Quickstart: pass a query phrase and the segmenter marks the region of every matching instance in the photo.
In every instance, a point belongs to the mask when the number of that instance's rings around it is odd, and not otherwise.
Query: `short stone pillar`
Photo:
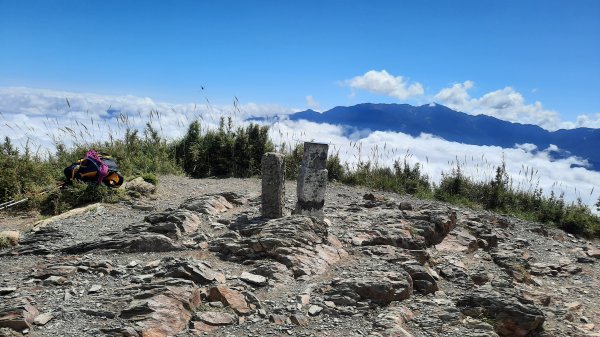
[[[328,177],[328,172],[326,167],[328,148],[328,144],[305,142],[303,158],[297,182],[297,202],[294,214],[299,214],[320,217],[324,217],[323,210],[325,199],[325,195]]]
[[[283,216],[283,214],[285,203],[285,169],[284,154],[270,152],[263,155],[261,163],[262,187],[262,216],[268,218],[279,218]]]

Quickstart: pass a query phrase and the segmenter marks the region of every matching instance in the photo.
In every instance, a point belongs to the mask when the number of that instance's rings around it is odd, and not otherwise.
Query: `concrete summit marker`
[[[305,142],[302,164],[298,177],[297,184],[297,202],[294,214],[299,214],[320,217],[324,217],[323,208],[325,200],[325,194],[327,185],[328,173],[326,167],[328,148],[328,144]]]
[[[270,152],[264,154],[261,161],[262,177],[262,216],[266,218],[279,218],[283,216],[283,214],[285,203],[285,168],[284,155],[276,153]]]

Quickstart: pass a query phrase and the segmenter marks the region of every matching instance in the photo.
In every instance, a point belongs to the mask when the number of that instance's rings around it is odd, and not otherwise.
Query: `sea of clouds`
[[[512,148],[470,145],[452,142],[426,134],[414,137],[402,133],[361,130],[350,131],[343,126],[288,120],[285,116],[298,110],[272,104],[240,103],[236,101],[229,105],[215,105],[206,100],[201,103],[175,104],[156,102],[149,98],[130,96],[112,96],[28,88],[0,88],[0,137],[8,137],[18,146],[22,148],[27,145],[38,154],[43,156],[54,151],[56,143],[63,143],[68,146],[75,142],[85,142],[90,143],[121,138],[127,128],[142,130],[150,122],[164,138],[175,139],[184,135],[190,122],[197,119],[204,128],[216,128],[221,117],[231,117],[235,125],[244,125],[246,119],[253,116],[266,117],[272,139],[279,148],[284,144],[289,148],[306,141],[330,143],[330,153],[337,153],[351,168],[361,161],[370,161],[381,166],[391,166],[396,161],[407,161],[412,164],[418,163],[433,182],[439,182],[443,173],[448,173],[458,161],[466,174],[477,179],[491,179],[495,173],[494,169],[504,161],[508,172],[514,179],[513,185],[526,189],[541,188],[546,192],[564,193],[567,200],[573,201],[579,198],[591,207],[596,201],[600,193],[600,173],[586,169],[586,161],[579,158],[552,159],[551,152],[560,150],[553,146],[541,150],[530,144],[517,144]]]

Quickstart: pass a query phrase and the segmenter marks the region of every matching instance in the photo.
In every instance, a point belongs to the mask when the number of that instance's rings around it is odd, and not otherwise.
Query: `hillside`
[[[539,150],[547,149],[551,144],[558,146],[561,152],[552,154],[557,158],[572,156],[577,156],[588,160],[591,169],[600,171],[600,152],[596,150],[596,145],[600,143],[600,129],[580,128],[566,130],[548,131],[538,126],[513,123],[484,115],[475,116],[456,111],[439,104],[431,105],[413,106],[406,104],[376,104],[367,103],[346,107],[339,106],[321,113],[310,110],[299,112],[288,116],[292,120],[306,120],[319,123],[325,123],[348,126],[350,131],[354,130],[389,131],[400,132],[415,136],[425,133],[431,134],[447,140],[461,143],[477,145],[492,145],[510,149],[517,144],[527,143],[536,145]]]
[[[330,183],[327,190],[324,221],[297,215],[268,221],[260,217],[261,182],[257,179],[194,179],[164,175],[155,194],[119,204],[98,204],[34,224],[5,216],[0,223],[0,230],[34,228],[23,233],[18,246],[0,249],[0,328],[0,336],[127,336],[462,336],[600,336],[600,242],[581,239],[552,228],[488,212],[465,209],[438,202],[418,200],[407,196]],[[291,211],[296,201],[296,183],[286,182],[286,207]]]

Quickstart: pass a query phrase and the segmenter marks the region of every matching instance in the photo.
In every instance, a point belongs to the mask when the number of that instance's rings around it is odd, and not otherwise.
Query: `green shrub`
[[[326,165],[328,172],[328,180],[333,181],[341,181],[345,175],[345,171],[344,167],[341,163],[339,156],[339,152],[336,153],[328,157]]]
[[[431,189],[428,176],[422,173],[419,164],[412,166],[406,160],[402,163],[396,161],[393,168],[383,167],[378,167],[371,164],[371,162],[359,162],[355,169],[346,168],[341,181],[347,184],[354,185],[362,185],[377,189],[393,191],[400,193],[418,194],[422,197],[428,197],[431,193]]]
[[[0,236],[0,250],[4,248],[11,247],[12,245],[9,238],[8,237]]]
[[[97,202],[112,203],[118,202],[121,198],[123,193],[121,189],[110,188],[106,186],[76,182],[61,189],[56,189],[46,194],[40,203],[40,211],[46,215],[54,215],[62,213],[70,209]]]
[[[210,130],[202,134],[199,121],[193,121],[186,134],[181,141],[177,142],[175,146],[176,158],[186,173],[193,177],[199,178],[208,176],[229,177],[233,176],[240,177],[247,177],[260,174],[260,168],[262,155],[267,152],[273,151],[274,147],[268,136],[268,127],[251,124],[244,128],[240,127],[234,133],[230,117],[226,126],[224,117],[222,118],[218,130]]]
[[[586,235],[587,236],[597,236],[600,232],[600,218],[591,214],[591,210],[578,199],[578,201],[566,207],[564,211],[564,215],[558,225],[558,227],[570,233]]]
[[[141,176],[143,180],[154,185],[158,185],[158,180],[157,176],[153,173],[145,173],[141,175]]]
[[[285,175],[286,179],[291,180],[296,180],[299,174],[301,166],[304,150],[303,144],[298,144],[288,153],[284,152],[285,158],[284,156],[285,168]],[[285,150],[285,145],[281,147]]]

